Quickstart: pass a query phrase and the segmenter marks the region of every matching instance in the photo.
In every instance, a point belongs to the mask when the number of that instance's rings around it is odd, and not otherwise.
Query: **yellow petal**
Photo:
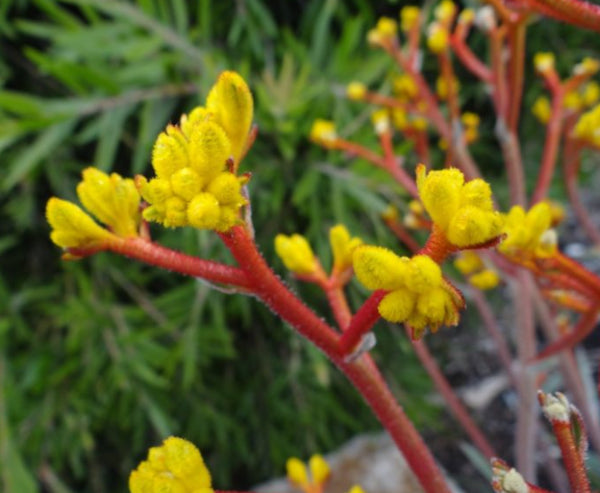
[[[400,288],[404,283],[408,270],[408,259],[405,257],[401,258],[386,248],[374,246],[360,246],[354,251],[353,258],[353,264],[354,270],[359,281],[367,288],[373,290],[379,289],[386,290],[392,290]]]
[[[286,463],[286,468],[288,480],[292,483],[299,486],[303,486],[308,485],[308,472],[304,463],[297,458],[293,457],[288,459]]]
[[[218,202],[212,194],[206,193],[202,193],[197,195],[192,199],[187,207],[187,219],[190,225],[200,229],[215,229],[220,219],[220,210]]]
[[[328,464],[322,456],[318,454],[312,456],[309,460],[309,467],[311,475],[312,481],[315,484],[323,484],[329,477],[331,472]]]
[[[188,144],[186,138],[179,128],[169,124],[165,132],[161,133],[157,139],[153,149],[152,160],[152,165],[158,178],[168,179],[176,171],[189,165],[188,156]]]
[[[230,140],[221,126],[211,121],[201,121],[191,129],[189,148],[189,157],[190,167],[206,182],[211,180],[224,170],[226,162],[231,154],[231,145]]]
[[[461,206],[473,206],[485,211],[492,211],[493,209],[492,194],[490,185],[482,179],[475,179],[468,182],[462,187],[461,202]]]
[[[197,172],[188,166],[175,172],[171,177],[171,187],[174,193],[186,201],[190,201],[195,196],[201,192],[203,184],[203,181]]]
[[[51,233],[51,238],[54,243],[63,248],[84,248],[97,246],[114,238],[112,234],[98,225],[94,220],[81,209],[73,203],[53,197],[48,201],[46,209],[46,216],[49,223],[53,230]]]
[[[245,149],[253,118],[253,100],[252,95],[244,79],[237,72],[226,71],[221,73],[216,83],[212,88],[207,97],[206,107],[214,116],[215,121],[223,127],[231,142],[231,151],[234,161],[237,165],[241,156]]]
[[[245,200],[241,193],[241,184],[238,178],[233,174],[229,172],[223,172],[210,182],[207,188],[208,192],[214,195],[218,202],[223,205],[243,204]]]
[[[381,301],[378,306],[378,310],[382,318],[391,322],[398,323],[406,321],[414,311],[417,295],[408,289],[403,288],[388,293]]]
[[[450,168],[427,173],[423,165],[417,166],[417,185],[422,203],[432,219],[442,230],[446,230],[453,216],[460,206],[462,188],[464,181],[464,176],[458,169]]]
[[[439,286],[442,279],[442,274],[439,265],[429,257],[425,255],[416,255],[409,260],[408,267],[408,274],[404,282],[409,289],[417,293],[424,293]]]
[[[211,479],[210,474],[205,465],[199,450],[190,442],[181,438],[175,437],[169,437],[164,441],[163,445],[167,470],[180,480],[185,481],[193,478],[196,487],[211,487]]]

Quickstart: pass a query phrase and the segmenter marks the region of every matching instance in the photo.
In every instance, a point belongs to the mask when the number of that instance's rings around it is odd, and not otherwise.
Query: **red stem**
[[[120,238],[106,245],[106,249],[125,256],[134,259],[181,274],[204,279],[211,282],[232,286],[246,290],[251,290],[251,284],[244,271],[238,268],[212,261],[201,259],[173,250],[164,247],[160,245],[141,238],[124,239]]]
[[[245,228],[237,225],[227,233],[221,234],[221,238],[245,271],[253,286],[255,294],[276,313],[324,352],[350,380],[368,403],[397,445],[426,492],[431,493],[450,493],[447,482],[426,445],[389,390],[378,371],[369,363],[369,359],[363,357],[353,362],[346,362],[338,347],[338,336],[329,326],[292,294],[270,268],[260,254]]]
[[[457,247],[449,243],[444,233],[438,229],[436,225],[434,224],[431,232],[425,244],[418,253],[424,255],[428,256],[437,263],[440,264],[451,254],[457,251]]]
[[[387,292],[381,290],[377,290],[367,299],[356,313],[341,338],[339,346],[342,354],[347,356],[355,348],[365,334],[370,331],[374,324],[379,320],[380,316],[378,310],[378,305]]]
[[[586,28],[600,32],[600,6],[590,3],[577,0],[526,0],[528,5],[533,9],[544,14],[574,25]]]
[[[385,168],[396,181],[398,183],[415,199],[420,199],[415,181],[399,164],[395,155],[391,136],[391,132],[387,131],[382,133],[379,137],[384,156],[384,162]]]
[[[474,75],[483,82],[491,83],[492,79],[492,75],[490,70],[471,50],[466,44],[464,39],[462,37],[452,36],[450,40],[451,45],[454,52],[460,60],[463,65]]]
[[[349,325],[352,318],[352,315],[342,287],[335,286],[337,287],[327,287],[325,290],[329,304],[340,330],[345,331]]]
[[[591,493],[590,486],[585,467],[583,455],[579,451],[574,439],[570,423],[558,420],[551,420],[552,427],[562,453],[562,457],[572,490],[572,493]]]
[[[551,115],[547,126],[546,137],[542,158],[537,184],[532,197],[532,206],[546,197],[554,172],[559,145],[563,119],[563,109],[564,91],[560,88],[552,93],[552,99]]]
[[[412,343],[416,353],[424,367],[432,379],[436,387],[448,405],[451,412],[463,428],[475,445],[487,459],[493,458],[496,454],[483,433],[471,418],[468,412],[464,407],[429,351],[423,340],[414,341],[413,339]]]

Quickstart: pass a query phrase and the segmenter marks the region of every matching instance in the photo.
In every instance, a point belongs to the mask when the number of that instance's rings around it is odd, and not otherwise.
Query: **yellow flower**
[[[277,254],[281,259],[286,267],[291,271],[297,274],[306,275],[314,273],[317,269],[317,260],[308,242],[303,236],[296,234],[289,236],[278,234],[275,238],[275,249]]]
[[[493,270],[489,269],[485,269],[469,277],[469,282],[475,287],[481,290],[489,290],[494,288],[500,283],[500,279],[497,273]]]
[[[316,119],[313,124],[310,133],[310,139],[314,142],[327,148],[334,148],[338,138],[335,125],[332,121],[320,119]]]
[[[463,24],[470,24],[474,22],[475,20],[475,12],[474,10],[469,8],[464,8],[459,15],[458,19],[458,23]]]
[[[242,222],[239,211],[247,202],[242,193],[242,186],[248,179],[234,174],[247,147],[253,112],[252,96],[244,80],[235,72],[223,72],[208,94],[206,107],[198,107],[188,115],[183,115],[178,126],[170,125],[158,137],[153,150],[152,163],[157,177],[149,181],[142,177],[136,177],[136,183],[143,197],[150,204],[143,212],[144,219],[170,227],[191,226],[201,229],[208,229],[225,232],[235,225]]]
[[[441,22],[445,25],[449,25],[453,19],[456,13],[457,9],[456,4],[451,0],[442,0],[438,6],[434,10],[434,15],[437,21]]]
[[[404,73],[397,76],[392,80],[393,86],[394,94],[402,101],[414,100],[418,93],[418,88],[416,83],[413,77],[409,74]]]
[[[484,265],[480,257],[474,251],[467,250],[460,253],[454,261],[454,266],[464,275],[468,275],[480,270],[484,268]]]
[[[214,493],[211,484],[211,477],[197,448],[189,441],[176,437],[168,437],[160,447],[154,447],[149,450],[147,460],[140,463],[137,469],[132,472],[129,479],[129,489],[131,493]]]
[[[556,234],[551,230],[552,214],[550,205],[546,202],[540,202],[526,212],[519,206],[513,206],[506,216],[504,228],[505,238],[498,248],[500,252],[510,257],[525,259],[535,257],[545,258],[553,255],[556,251]]]
[[[109,175],[93,167],[89,167],[82,172],[83,180],[77,185],[77,191],[81,204],[99,220],[111,229],[117,236],[126,237],[132,237],[137,236],[140,215],[139,212],[140,196],[132,179],[124,179],[116,173]]]
[[[388,321],[399,323],[403,322],[415,329],[415,337],[419,337],[427,326],[434,332],[440,325],[455,325],[458,321],[458,309],[462,308],[463,303],[456,293],[443,278],[440,267],[430,257],[423,255],[417,255],[411,258],[399,257],[387,249],[375,246],[362,246],[355,249],[353,257],[354,270],[359,281],[369,289],[389,291],[382,299],[378,307],[379,314]]]
[[[551,112],[551,106],[548,98],[544,96],[539,96],[534,102],[532,108],[532,112],[534,115],[541,123],[546,124],[550,120]]]
[[[583,103],[587,108],[597,103],[600,98],[600,86],[596,81],[591,81],[585,85],[582,92],[582,97]]]
[[[363,100],[367,91],[367,87],[362,83],[354,81],[354,82],[349,83],[346,89],[346,93],[349,99],[356,101],[360,101]]]
[[[108,241],[115,239],[115,236],[101,227],[87,214],[79,207],[72,203],[55,197],[48,200],[46,208],[46,217],[52,229],[50,237],[55,244],[63,248],[94,248],[100,246]]]
[[[367,39],[370,45],[380,46],[388,43],[395,39],[398,27],[396,21],[388,17],[381,17],[378,21],[375,28],[370,30],[367,35]]]
[[[407,32],[411,30],[416,26],[418,26],[420,19],[420,8],[415,6],[404,6],[400,12],[401,27],[402,31]]]
[[[371,114],[371,120],[373,124],[375,133],[378,135],[381,135],[385,133],[390,131],[390,119],[388,110],[384,108],[373,111]]]
[[[576,111],[582,108],[583,102],[580,94],[576,91],[569,91],[564,98],[563,104],[564,108]]]
[[[330,478],[330,467],[323,457],[319,453],[310,457],[307,470],[306,464],[299,459],[294,457],[287,460],[286,465],[287,477],[289,481],[307,493],[317,491],[321,491],[323,485]]]
[[[600,61],[594,58],[589,57],[585,57],[582,61],[573,68],[573,73],[576,75],[582,75],[591,76],[597,73],[600,68]]]
[[[441,76],[436,79],[436,94],[438,95],[439,99],[443,101],[447,99],[449,94],[449,89],[451,89],[455,92],[458,92],[460,88],[460,84],[459,80],[455,77],[453,77],[451,82],[449,85],[447,79]]]
[[[425,166],[421,164],[417,168],[417,185],[422,203],[436,226],[443,232],[450,243],[460,248],[482,244],[495,238],[500,234],[503,222],[502,217],[498,212],[494,211],[489,184],[480,179],[475,179],[465,183],[463,174],[457,169],[451,168],[427,173]]]
[[[582,114],[576,124],[573,132],[575,136],[590,145],[596,147],[600,147],[600,103],[588,111]]]
[[[479,130],[480,119],[478,115],[474,113],[470,112],[464,112],[461,116],[461,121],[464,127],[464,133],[466,142],[470,144],[478,139],[479,135]]]
[[[534,54],[534,66],[536,71],[542,74],[544,74],[554,70],[555,62],[555,58],[553,53],[547,52],[542,52]]]
[[[345,226],[340,224],[331,228],[329,236],[331,248],[333,255],[333,270],[337,272],[341,272],[352,266],[352,256],[354,249],[362,244],[362,240],[357,237],[352,238]]]
[[[434,22],[429,25],[427,32],[427,45],[429,50],[436,54],[440,54],[447,49],[449,40],[449,35],[447,27],[438,22]]]

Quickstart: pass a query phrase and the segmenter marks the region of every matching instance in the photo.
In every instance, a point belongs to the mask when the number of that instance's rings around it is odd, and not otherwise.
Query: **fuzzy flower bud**
[[[362,83],[354,81],[354,82],[349,83],[346,89],[346,94],[349,99],[355,101],[359,101],[363,100],[367,91],[367,87]]]
[[[442,0],[438,6],[434,10],[434,16],[436,20],[447,26],[452,22],[456,13],[457,9],[456,4],[451,0]]]
[[[142,462],[131,474],[129,480],[129,489],[131,493],[167,492],[172,493],[214,493],[211,484],[211,477],[197,448],[191,443],[181,438],[168,437],[160,447],[153,447],[149,451],[147,460]]]
[[[405,6],[400,10],[401,31],[406,32],[410,31],[418,25],[420,20],[420,8],[415,6]]]
[[[519,206],[513,206],[505,218],[504,231],[506,237],[498,247],[500,252],[510,257],[523,258],[539,257],[544,258],[552,256],[556,251],[556,235],[547,233],[552,223],[551,208],[547,202],[540,202],[526,212]]]
[[[362,240],[357,237],[352,238],[345,226],[340,224],[331,228],[329,234],[330,244],[333,255],[333,270],[339,272],[343,271],[352,266],[352,256],[354,249],[362,244]]]
[[[331,121],[321,119],[317,119],[313,124],[310,133],[310,139],[314,142],[326,148],[333,148],[338,138],[335,126],[335,124]]]
[[[465,183],[463,174],[457,169],[451,168],[427,173],[424,165],[418,165],[417,170],[417,185],[422,203],[435,224],[445,235],[449,242],[460,248],[481,244],[491,240],[498,236],[501,232],[503,221],[499,213],[494,211],[489,184],[479,178]]]
[[[597,73],[600,68],[600,61],[594,58],[589,57],[585,57],[580,63],[574,66],[573,70],[573,74],[576,75],[592,76]]]
[[[533,115],[537,118],[540,123],[546,124],[550,120],[551,112],[551,106],[548,98],[544,96],[539,96],[534,102],[532,107],[532,111]]]
[[[534,66],[536,71],[541,74],[545,74],[550,72],[554,70],[555,64],[555,57],[553,53],[547,52],[539,52],[534,55]]]
[[[291,271],[297,274],[304,275],[311,274],[315,272],[317,268],[317,260],[308,242],[303,236],[296,234],[289,236],[278,234],[275,238],[275,249],[277,254],[281,259],[286,267]]]
[[[381,135],[385,133],[390,131],[391,125],[388,109],[380,109],[375,111],[371,114],[371,118],[374,128],[374,130],[377,135]]]
[[[449,35],[447,27],[438,22],[434,22],[429,25],[427,32],[427,45],[430,51],[436,54],[440,54],[446,50],[448,46],[449,40]]]
[[[407,324],[414,329],[413,336],[418,338],[428,326],[434,332],[440,325],[455,325],[458,320],[458,311],[463,305],[463,301],[442,277],[440,268],[429,256],[419,255],[410,258],[397,256],[391,251],[381,247],[371,246],[356,247],[353,257],[354,270],[359,281],[369,289],[390,291],[383,297],[378,307],[380,315],[388,321]]]

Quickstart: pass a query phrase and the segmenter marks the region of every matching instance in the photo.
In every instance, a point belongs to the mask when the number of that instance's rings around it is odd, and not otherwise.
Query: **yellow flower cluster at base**
[[[79,207],[67,201],[53,197],[47,202],[46,217],[52,229],[50,237],[53,242],[62,248],[89,249],[97,248],[117,237],[127,238],[137,236],[140,218],[139,210],[140,196],[132,179],[123,178],[115,173],[109,175],[91,166],[82,172],[83,179],[77,187],[77,193],[81,202],[87,210],[109,229],[104,229]]]
[[[147,460],[141,462],[137,469],[132,472],[129,479],[129,489],[131,493],[214,493],[211,484],[211,477],[197,448],[189,441],[176,437],[168,437],[160,447],[154,447],[149,450]]]
[[[357,247],[353,256],[354,270],[359,281],[368,289],[390,291],[383,298],[378,307],[379,314],[388,321],[397,323],[404,322],[416,330],[417,338],[427,326],[434,332],[442,325],[456,325],[458,321],[458,311],[463,305],[463,301],[443,278],[439,265],[426,255],[417,255],[411,258],[398,256],[386,248],[374,246]]]
[[[159,135],[153,150],[152,164],[157,176],[149,181],[140,176],[135,179],[143,198],[151,205],[143,211],[144,219],[170,227],[190,226],[224,232],[242,221],[239,216],[240,208],[247,203],[242,193],[242,185],[247,181],[247,177],[239,177],[234,174],[246,149],[252,120],[253,103],[251,94],[244,80],[236,72],[223,72],[209,93],[205,107],[199,107],[181,118],[179,126],[169,125],[165,131]]]
[[[520,260],[525,260],[531,258],[547,258],[553,256],[557,250],[557,240],[555,230],[551,229],[553,219],[552,208],[547,202],[540,202],[526,212],[521,206],[513,206],[506,216],[504,228],[505,238],[498,247],[499,251],[507,256]]]
[[[438,230],[442,231],[449,242],[457,247],[462,248],[483,244],[496,238],[502,231],[503,219],[501,215],[493,209],[490,185],[482,179],[475,179],[468,182],[464,182],[464,175],[457,169],[451,168],[427,173],[425,166],[421,164],[417,168],[417,186],[422,203]]]

